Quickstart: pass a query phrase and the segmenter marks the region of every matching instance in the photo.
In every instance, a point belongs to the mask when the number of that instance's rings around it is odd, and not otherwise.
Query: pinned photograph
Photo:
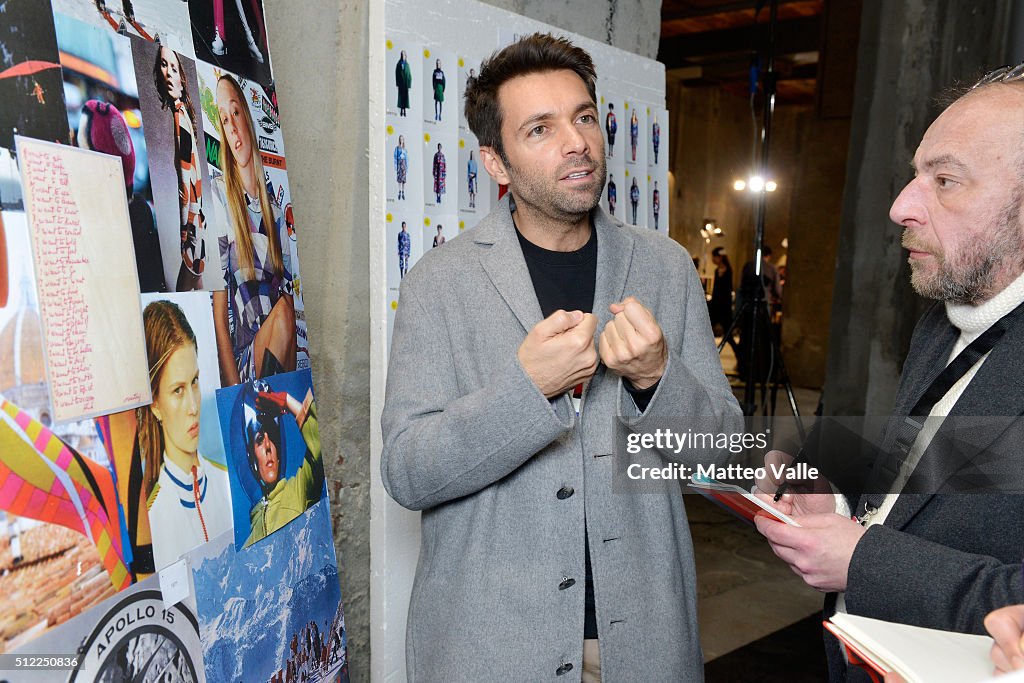
[[[309,368],[309,346],[299,272],[296,224],[290,201],[283,147],[276,110],[258,84],[200,65],[203,110],[208,126],[207,150],[217,161],[211,163],[214,219],[220,227],[216,248],[221,262],[220,291],[214,292],[213,303],[223,386],[283,373]]]
[[[404,133],[396,132],[388,138],[394,137],[394,143],[392,155],[393,161],[393,174],[388,175],[388,202],[403,202],[407,200],[407,186],[409,175],[410,158],[409,154],[410,150]]]
[[[423,253],[423,241],[420,236],[424,220],[422,213],[410,210],[397,210],[388,212],[385,216],[384,228],[386,232],[387,252],[387,272],[388,338],[389,342],[394,321],[394,315],[397,310],[401,283],[410,270]]]
[[[647,212],[646,185],[645,178],[627,169],[625,173],[626,178],[629,182],[627,210],[622,220],[630,224],[645,227],[647,222]]]
[[[424,134],[422,143],[419,147],[419,153],[424,155],[425,166],[423,170],[423,179],[424,205],[439,211],[458,211],[458,184],[455,173],[460,172],[458,161],[459,157],[458,137],[454,135],[442,135],[436,132]]]
[[[54,15],[63,15],[91,25],[113,35],[134,36],[152,42],[157,42],[191,58],[195,57],[189,25],[188,6],[183,2],[169,2],[165,0],[52,0]]]
[[[622,217],[622,210],[619,204],[619,187],[614,173],[610,169],[602,199],[602,205],[608,212],[612,216]]]
[[[432,48],[425,48],[420,56],[422,64],[421,71],[424,75],[424,87],[421,91],[423,99],[422,106],[422,119],[425,128],[439,127],[451,134],[457,133],[458,124],[458,111],[461,107],[458,86],[458,64],[454,53]]]
[[[667,139],[667,125],[668,115],[665,109],[651,107],[649,115],[650,134],[648,139],[647,164],[652,169],[664,169],[667,165]]]
[[[621,138],[619,135],[619,122],[618,118],[621,112],[621,105],[617,110],[615,100],[609,99],[604,105],[604,127],[607,144],[607,157],[612,158],[619,156],[621,159]]]
[[[338,576],[338,564],[331,532],[329,508],[325,500],[298,517],[285,533],[276,534],[246,550],[236,551],[229,539],[219,545],[212,543],[190,555],[206,676],[209,681],[308,681],[348,683],[347,636]]]
[[[451,239],[457,237],[459,233],[458,224],[458,218],[456,214],[433,214],[426,217],[422,229],[422,253],[426,254],[430,250],[442,247]]]
[[[64,426],[60,437],[39,421],[48,419],[44,405],[32,396],[46,390],[37,369],[37,375],[3,391],[19,397],[25,408],[0,397],[0,652],[16,648],[130,585],[129,550],[124,543],[113,476],[102,444],[91,420]],[[24,359],[4,359],[4,363],[19,363]]]
[[[422,104],[421,57],[422,49],[405,41],[395,41],[389,38],[386,43],[387,49],[386,59],[390,83],[386,91],[386,113],[389,118],[396,119],[411,118],[418,122]]]
[[[68,143],[70,132],[63,99],[63,87],[52,12],[49,0],[8,0],[3,3],[2,21],[0,25],[0,147],[14,150],[14,134],[54,142]]]
[[[628,123],[626,145],[624,160],[627,167],[635,167],[637,174],[646,173],[647,167],[647,137],[649,133],[647,126],[647,106],[635,101],[626,101],[623,105],[625,115],[628,116]]]
[[[123,256],[132,253],[132,236],[125,194],[125,179],[121,159],[68,146],[17,137],[17,142],[28,222],[37,277],[47,371],[55,422],[78,420],[145,405],[151,398],[146,364],[138,281],[134,260]]]
[[[136,435],[132,461],[118,469],[127,485],[126,500],[144,502],[152,548],[140,542],[137,515],[128,515],[136,554],[142,558],[151,553],[153,565],[149,572],[161,570],[179,559],[186,552],[231,529],[232,522],[229,481],[220,438],[215,392],[220,385],[215,358],[215,343],[209,293],[196,292],[171,295],[146,295],[143,316],[153,402],[135,411]]]
[[[202,121],[197,110],[198,87],[194,61],[162,45],[133,38],[134,63],[148,152],[165,282],[169,291],[187,291],[219,288],[220,261],[207,218],[209,176],[204,154]]]
[[[656,177],[652,177],[653,184],[650,191],[650,199],[649,206],[650,210],[648,227],[654,230],[667,231],[667,226],[661,222],[661,210],[662,192],[659,186],[659,181]]]
[[[200,60],[258,83],[270,92],[273,98],[273,79],[262,0],[188,0],[196,58]]]
[[[470,228],[490,212],[490,195],[489,186],[492,182],[479,157],[479,145],[476,137],[467,132],[459,138],[458,161],[459,167],[458,182],[459,212],[461,221],[465,222],[465,230]]]
[[[224,445],[229,468],[236,547],[241,550],[277,532],[326,495],[326,491],[319,428],[310,372],[306,370],[254,381],[219,390],[217,396]]]
[[[13,653],[26,656],[75,657],[78,665],[56,676],[53,670],[18,670],[18,683],[49,683],[55,680],[65,680],[69,683],[119,683],[127,681],[138,683],[206,683],[202,651],[193,597],[170,606],[166,605],[157,577],[151,577],[108,599],[87,612],[63,624],[26,645],[14,649]]]

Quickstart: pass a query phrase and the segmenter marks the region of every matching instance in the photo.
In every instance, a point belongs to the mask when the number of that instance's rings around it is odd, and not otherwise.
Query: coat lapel
[[[474,229],[472,235],[474,242],[482,248],[480,259],[482,266],[495,288],[508,305],[526,332],[542,320],[542,314],[516,232],[509,208],[509,195],[505,196],[484,220]]]
[[[482,247],[481,264],[494,286],[527,332],[542,319],[542,314],[515,229],[506,195],[499,204],[473,231],[473,241]],[[598,258],[593,313],[599,317],[598,331],[612,317],[608,306],[623,299],[634,246],[634,237],[598,207],[592,214],[598,240]]]
[[[608,307],[612,303],[621,301],[625,293],[627,279],[634,249],[634,239],[629,231],[598,207],[592,213],[598,240],[598,258],[593,312],[599,319],[598,334],[612,317]]]

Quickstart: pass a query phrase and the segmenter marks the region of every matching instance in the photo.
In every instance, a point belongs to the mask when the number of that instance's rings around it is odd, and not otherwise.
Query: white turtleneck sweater
[[[961,332],[947,360],[947,366],[962,351],[997,321],[1024,302],[1024,273],[1003,290],[987,301],[978,305],[956,304],[947,302],[945,306],[948,320]],[[948,414],[987,358],[986,354],[966,372],[932,408],[925,423],[913,445],[894,485],[894,491],[901,491],[942,422],[942,418]],[[884,523],[899,497],[899,493],[890,493],[885,498],[875,514],[871,515],[865,526]],[[837,513],[849,517],[851,511],[843,496],[837,495]],[[846,612],[844,594],[840,592],[837,602],[837,611]]]

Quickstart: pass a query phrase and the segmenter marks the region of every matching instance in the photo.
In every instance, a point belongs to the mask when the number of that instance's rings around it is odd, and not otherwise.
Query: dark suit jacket
[[[1024,430],[1019,419],[987,420],[987,427],[968,440],[942,450],[943,433],[958,423],[947,418],[916,468],[911,481],[923,472],[929,481],[915,494],[902,494],[883,524],[869,527],[852,556],[845,600],[848,613],[931,628],[984,634],[983,619],[988,612],[1004,605],[1024,602],[1021,560],[1024,553],[1024,495],[1004,491],[1022,491],[1018,479],[1024,471],[1024,452],[1010,463],[990,457],[992,453],[1017,453],[1024,450]],[[949,413],[950,417],[993,416],[1021,416],[1024,412],[1024,322],[1018,320],[993,350]],[[944,367],[960,332],[950,324],[941,302],[930,308],[916,326],[897,396],[895,414],[904,417]],[[965,472],[987,475],[1004,493],[934,493],[955,488],[945,485]],[[868,681],[861,669],[846,669],[838,641],[825,633],[831,681]],[[836,594],[827,596],[825,617],[834,613]],[[889,428],[882,439],[883,449],[896,437]],[[1014,484],[1004,486],[1008,476],[1014,477]]]

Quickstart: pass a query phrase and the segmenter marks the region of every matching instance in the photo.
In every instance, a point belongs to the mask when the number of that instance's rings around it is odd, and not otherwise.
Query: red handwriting
[[[25,174],[32,199],[31,211],[32,233],[36,257],[40,307],[45,323],[45,341],[50,373],[50,390],[57,414],[88,413],[94,409],[97,388],[93,370],[94,347],[89,343],[90,310],[85,293],[89,260],[86,254],[79,209],[69,188],[70,179],[60,152],[27,148],[23,157]]]

